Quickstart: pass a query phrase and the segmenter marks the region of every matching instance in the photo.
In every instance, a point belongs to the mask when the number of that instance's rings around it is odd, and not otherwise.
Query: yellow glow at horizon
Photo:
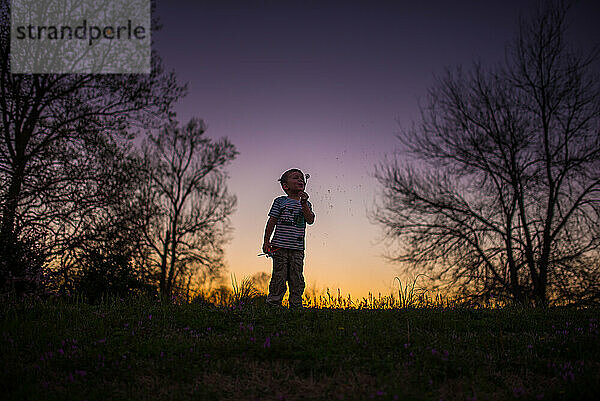
[[[394,288],[394,277],[398,275],[398,267],[387,262],[383,256],[385,249],[381,244],[382,228],[371,223],[367,217],[368,210],[372,210],[377,184],[368,171],[371,160],[355,163],[356,155],[349,151],[346,158],[338,158],[337,164],[314,157],[303,162],[291,160],[272,165],[251,160],[253,156],[241,150],[239,160],[235,161],[230,171],[229,189],[238,196],[237,210],[231,218],[234,229],[231,242],[225,248],[228,271],[236,275],[238,281],[260,272],[272,273],[272,259],[256,256],[261,252],[262,240],[268,212],[274,198],[285,195],[276,180],[286,168],[298,167],[311,175],[307,188],[316,218],[314,225],[307,225],[304,273],[307,289],[316,288],[319,292],[327,289],[336,294],[339,288],[344,296],[350,294],[353,299],[367,297],[369,293],[388,295]],[[243,169],[244,164],[256,166],[251,170]]]

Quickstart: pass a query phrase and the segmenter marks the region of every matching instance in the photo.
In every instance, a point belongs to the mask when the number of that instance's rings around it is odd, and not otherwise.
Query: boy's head
[[[293,168],[284,172],[281,177],[278,181],[279,181],[285,193],[289,195],[292,192],[299,192],[304,190],[305,182],[304,175],[300,169]]]

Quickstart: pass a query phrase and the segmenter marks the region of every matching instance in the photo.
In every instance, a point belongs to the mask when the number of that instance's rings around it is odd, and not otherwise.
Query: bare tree
[[[156,54],[152,56],[152,72],[148,74],[101,75],[69,74],[46,74],[26,75],[12,74],[10,70],[10,39],[9,6],[7,1],[2,0],[0,7],[0,191],[0,254],[3,261],[12,254],[16,245],[33,230],[42,230],[46,236],[45,244],[50,254],[62,255],[66,244],[85,228],[87,219],[114,201],[121,191],[120,174],[114,174],[114,163],[99,165],[100,155],[109,154],[120,145],[129,141],[140,128],[157,127],[172,116],[171,105],[184,93],[185,88],[177,83],[174,74],[165,73]],[[0,263],[0,286],[7,277],[19,274],[15,263]]]
[[[158,282],[148,265],[148,252],[144,245],[140,223],[144,218],[144,211],[136,201],[141,183],[145,178],[142,159],[134,152],[116,145],[102,154],[96,155],[96,168],[102,171],[114,181],[104,184],[115,191],[110,197],[101,196],[95,199],[98,203],[91,213],[81,214],[76,218],[77,228],[70,231],[63,242],[53,247],[59,251],[53,258],[53,285],[65,291],[75,291],[86,296],[90,301],[109,294],[124,296],[131,291],[155,292]]]
[[[405,268],[427,271],[443,282],[455,283],[466,292],[481,297],[504,295],[518,301],[544,306],[551,300],[590,302],[600,300],[600,90],[598,76],[594,74],[598,52],[583,56],[571,50],[565,42],[567,6],[559,1],[540,4],[533,19],[522,22],[516,40],[508,47],[506,61],[499,67],[488,70],[477,64],[470,72],[448,71],[431,90],[419,122],[399,136],[405,153],[378,165],[376,176],[383,188],[383,197],[374,214],[375,220],[384,226],[389,237],[399,239],[400,251],[394,259],[405,264]]]
[[[198,273],[207,273],[211,276],[218,275],[223,267],[223,252],[222,247],[229,229],[229,215],[233,212],[236,202],[235,196],[229,194],[225,183],[226,175],[223,169],[238,153],[228,139],[212,140],[205,136],[205,124],[200,120],[192,119],[184,128],[179,127],[173,121],[156,135],[150,135],[144,146],[144,152],[148,177],[139,199],[140,207],[144,207],[146,219],[141,226],[146,244],[154,256],[155,267],[159,274],[160,293],[167,296],[186,288]]]

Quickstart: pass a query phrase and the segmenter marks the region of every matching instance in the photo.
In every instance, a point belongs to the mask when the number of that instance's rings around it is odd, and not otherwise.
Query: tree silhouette
[[[46,74],[26,75],[12,74],[10,70],[10,21],[8,1],[3,0],[0,4],[0,115],[1,119],[0,154],[0,288],[8,278],[23,275],[23,264],[13,257],[23,238],[27,238],[31,231],[42,231],[46,237],[44,244],[49,255],[61,255],[73,238],[87,229],[86,221],[108,205],[118,202],[121,186],[122,170],[113,162],[106,163],[108,154],[113,154],[141,128],[157,127],[172,116],[171,105],[184,93],[185,88],[178,84],[173,73],[165,73],[156,54],[152,56],[152,72],[148,74],[100,75],[78,74]]]
[[[111,153],[98,158],[97,164],[118,183],[119,194],[115,194],[102,207],[98,206],[90,213],[77,218],[78,229],[72,231],[65,242],[55,247],[61,252],[53,257],[55,281],[64,290],[70,290],[86,296],[87,300],[92,302],[110,294],[122,297],[129,293],[156,293],[158,285],[156,278],[148,265],[148,255],[139,226],[144,219],[143,208],[135,202],[142,183],[146,178],[141,157],[133,151],[129,153],[123,148],[115,148]]]
[[[146,217],[140,228],[143,232],[146,245],[153,255],[154,267],[158,273],[161,294],[168,296],[187,287],[200,268],[210,276],[218,275],[223,266],[222,262],[223,254],[222,246],[229,230],[229,215],[233,212],[236,202],[235,196],[228,194],[225,182],[226,176],[223,168],[238,155],[234,146],[227,139],[213,140],[205,136],[205,126],[202,120],[193,119],[183,127],[178,127],[175,122],[168,123],[157,135],[150,135],[143,147],[148,178],[142,189],[138,202]]]
[[[507,296],[519,302],[530,302],[542,306],[553,300],[559,301],[596,302],[600,299],[600,198],[600,90],[595,70],[598,52],[582,55],[571,50],[565,41],[567,7],[561,2],[548,2],[539,6],[533,18],[521,22],[516,40],[508,47],[506,61],[497,68],[487,70],[478,64],[470,72],[450,71],[431,88],[427,104],[421,108],[421,120],[399,136],[404,152],[402,156],[380,163],[375,174],[383,189],[383,196],[374,214],[375,220],[383,225],[388,236],[400,240],[401,251],[394,258],[407,268],[427,271],[443,282],[457,283],[463,291],[479,297]]]

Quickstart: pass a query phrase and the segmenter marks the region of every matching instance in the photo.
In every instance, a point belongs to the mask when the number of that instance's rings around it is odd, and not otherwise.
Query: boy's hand
[[[272,253],[271,252],[271,246],[269,241],[265,241],[262,247],[263,253],[268,254]]]
[[[310,210],[310,206],[308,204],[308,200],[309,196],[306,192],[302,191],[299,195],[300,195],[300,201],[304,218],[307,224],[313,224],[315,218],[314,213]]]

